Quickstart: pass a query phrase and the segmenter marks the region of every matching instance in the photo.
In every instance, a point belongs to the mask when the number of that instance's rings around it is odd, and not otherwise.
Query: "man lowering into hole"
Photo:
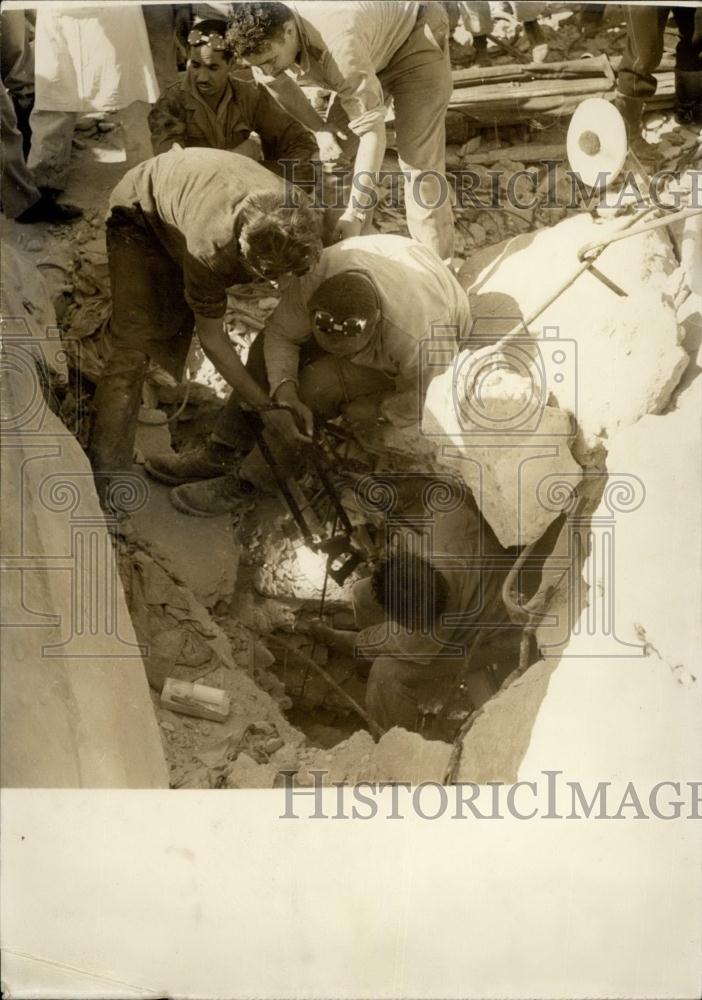
[[[341,631],[315,621],[310,630],[315,639],[355,659],[360,673],[369,670],[365,707],[371,719],[384,731],[397,726],[435,738],[453,740],[462,715],[485,702],[518,664],[521,629],[512,623],[502,599],[502,586],[515,556],[502,548],[479,512],[473,498],[460,481],[451,477],[394,476],[390,473],[379,475],[376,488],[392,497],[391,517],[381,515],[385,538],[382,554],[370,575],[354,584],[352,598],[356,630]],[[369,506],[359,486],[359,509],[368,510]]]

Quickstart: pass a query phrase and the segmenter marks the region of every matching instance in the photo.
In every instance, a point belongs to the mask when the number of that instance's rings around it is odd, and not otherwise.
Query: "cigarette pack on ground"
[[[222,690],[193,682],[167,678],[163,687],[160,700],[161,706],[177,713],[189,715],[214,721],[223,721],[228,717],[230,710],[230,696]]]

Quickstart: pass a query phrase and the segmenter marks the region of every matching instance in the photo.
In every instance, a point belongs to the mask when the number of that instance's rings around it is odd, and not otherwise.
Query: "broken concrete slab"
[[[456,774],[456,782],[471,782],[482,784],[490,781],[515,782],[519,766],[529,746],[533,727],[556,665],[555,661],[538,661],[523,675],[504,688],[484,705],[462,741],[459,763]]]
[[[377,745],[367,731],[360,730],[331,750],[303,751],[299,755],[303,765],[296,779],[300,784],[311,785],[315,783],[314,771],[323,771],[322,782],[325,786],[340,782],[351,784],[361,781],[382,782],[408,782],[415,785],[424,782],[444,782],[452,749],[451,745],[438,740],[427,740],[417,733],[411,733],[399,727],[394,727],[382,736]]]
[[[235,762],[227,768],[224,776],[225,788],[272,788],[278,772],[274,765],[257,763],[247,753],[240,753]]]
[[[702,606],[702,525],[700,521],[700,469],[702,465],[702,383],[698,378],[679,400],[677,409],[662,416],[650,416],[619,432],[611,442],[607,461],[609,480],[599,508],[594,515],[594,522],[611,523],[612,559],[602,560],[602,551],[594,551],[585,567],[585,578],[594,589],[598,612],[610,611],[612,632],[624,652],[628,644],[632,655],[654,653],[673,670],[681,683],[692,684],[692,676],[702,680],[702,624],[699,617]],[[671,517],[671,502],[675,512]]]
[[[154,481],[142,474],[137,466],[133,470],[139,474],[148,492],[146,503],[131,515],[130,521],[137,544],[154,555],[171,576],[184,583],[207,608],[213,608],[219,600],[229,601],[233,593],[237,576],[240,547],[235,537],[231,516],[223,515],[212,518],[198,518],[182,514],[173,507],[169,499],[170,488]]]
[[[569,450],[575,427],[569,413],[550,404],[530,367],[529,340],[524,347],[518,344],[497,353],[490,347],[459,353],[452,368],[431,380],[425,401],[422,432],[436,440],[437,461],[456,470],[470,488],[482,512],[503,546],[524,545],[536,541],[568,505],[581,477],[581,469]]]
[[[2,318],[2,339],[6,361],[14,371],[13,388],[16,404],[24,394],[29,404],[44,412],[43,401],[39,396],[31,395],[32,389],[37,387],[36,370],[28,361],[33,358],[43,369],[56,373],[66,383],[68,379],[66,356],[60,337],[55,310],[51,300],[49,287],[32,258],[5,241],[2,256],[2,279],[0,283],[0,314]],[[25,383],[24,391],[17,380],[21,375]],[[25,419],[28,413],[21,409],[22,414]]]
[[[608,481],[588,526],[583,524],[586,559],[581,580],[573,580],[569,598],[577,602],[568,640],[553,650],[556,658],[527,671],[510,697],[510,688],[485,707],[494,717],[476,721],[466,740],[471,768],[477,775],[498,774],[501,780],[530,780],[552,766],[578,779],[660,782],[695,773],[702,764],[702,749],[698,738],[702,691],[702,632],[700,628],[702,532],[699,516],[701,503],[699,471],[702,460],[702,381],[698,378],[676,399],[676,408],[665,414],[645,416],[632,426],[619,430],[609,443]],[[556,665],[536,717],[528,705],[515,697]],[[493,741],[494,725],[504,719],[503,732],[522,731],[525,738],[505,745],[494,771],[484,769],[503,741]],[[577,613],[581,596],[587,595],[586,605]],[[540,644],[547,633],[543,628],[538,631]],[[555,597],[562,609],[562,595]]]
[[[677,265],[665,230],[656,230],[609,245],[597,260],[597,268],[627,294],[620,297],[589,271],[581,275],[529,325],[531,337],[538,345],[546,389],[553,394],[561,408],[574,413],[583,435],[582,450],[575,457],[586,461],[588,451],[620,427],[629,425],[647,413],[663,411],[689,360],[680,343],[673,305],[668,294],[668,278]],[[526,234],[489,249],[467,263],[458,278],[469,293],[475,322],[493,319],[496,332],[505,333],[521,319],[534,314],[577,268],[579,248],[590,242],[605,239],[621,225],[621,220],[596,220],[584,212],[538,233]]]

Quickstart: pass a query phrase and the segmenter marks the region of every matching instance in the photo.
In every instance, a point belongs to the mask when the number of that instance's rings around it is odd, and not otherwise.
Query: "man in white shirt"
[[[338,239],[361,235],[373,206],[373,193],[362,190],[380,172],[386,147],[385,130],[386,98],[393,97],[399,166],[405,177],[405,203],[410,236],[430,247],[442,259],[451,263],[453,241],[452,209],[445,174],[445,115],[452,89],[448,47],[449,26],[445,8],[440,2],[420,3],[413,0],[363,0],[359,2],[319,3],[244,2],[235,4],[228,35],[236,56],[253,67],[258,80],[273,93],[284,108],[316,135],[322,160],[337,160],[342,152],[338,139],[345,128],[360,139],[354,165],[354,188],[337,228]],[[295,81],[332,90],[338,97],[325,123],[312,107]]]

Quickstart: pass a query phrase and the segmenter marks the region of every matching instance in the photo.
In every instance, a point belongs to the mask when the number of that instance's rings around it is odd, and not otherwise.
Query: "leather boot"
[[[644,105],[644,99],[621,94],[617,94],[614,103],[624,120],[630,149],[634,155],[648,165],[655,164],[658,154],[655,146],[647,141],[643,136],[643,126],[642,121]]]
[[[211,517],[232,512],[241,506],[242,501],[249,499],[254,491],[253,486],[234,474],[230,474],[216,478],[184,484],[172,489],[169,496],[173,506],[182,513],[199,517]]]
[[[678,123],[684,126],[693,126],[702,125],[702,71],[689,71],[675,70],[675,91],[676,97],[675,118]]]
[[[145,470],[156,480],[174,486],[196,481],[221,477],[237,466],[242,456],[239,450],[210,440],[204,444],[178,454],[168,453],[153,455],[145,462]]]
[[[147,356],[134,351],[135,357],[129,359],[130,364],[122,364],[120,370],[110,371],[109,364],[98,385],[93,402],[94,418],[88,448],[88,452],[101,501],[106,500],[111,479],[117,474],[131,470],[137,421],[141,400],[143,382],[147,366]]]

